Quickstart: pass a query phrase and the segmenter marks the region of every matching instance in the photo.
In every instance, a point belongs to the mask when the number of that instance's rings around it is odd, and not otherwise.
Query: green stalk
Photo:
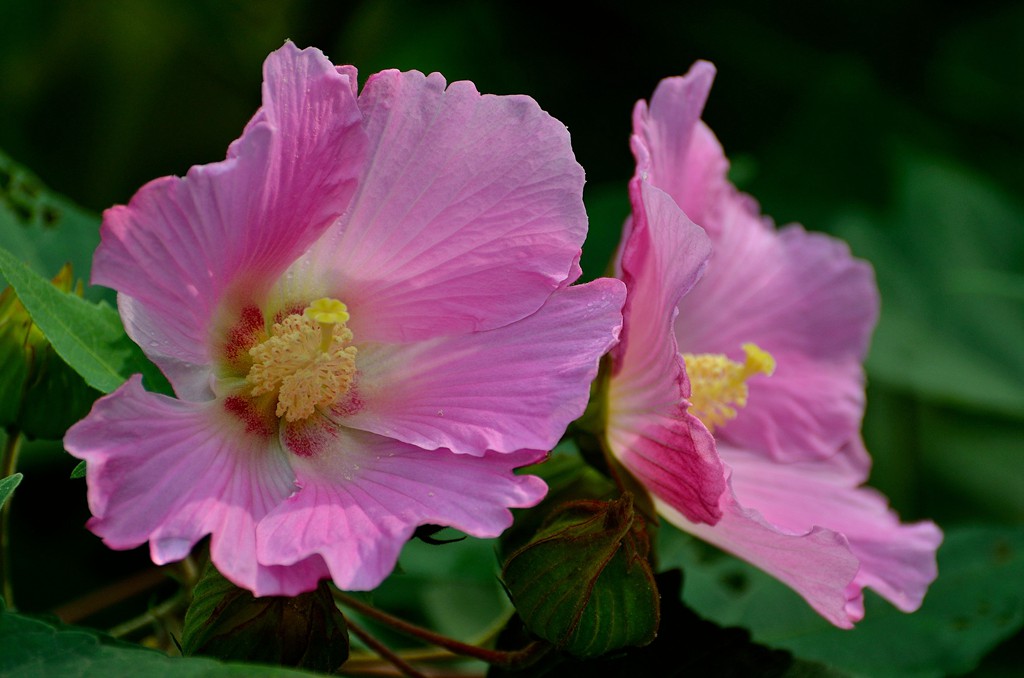
[[[533,641],[520,650],[510,651],[493,650],[472,645],[442,635],[390,615],[336,589],[334,596],[336,601],[386,625],[399,632],[445,649],[457,655],[474,658],[505,669],[517,669],[527,667],[538,660],[551,649],[550,645],[542,641]]]
[[[0,583],[2,583],[2,593],[7,609],[15,610],[11,577],[9,523],[9,511],[14,497],[10,497],[0,509]],[[0,478],[5,478],[14,474],[23,438],[20,431],[12,428],[8,433],[7,440],[0,458]]]

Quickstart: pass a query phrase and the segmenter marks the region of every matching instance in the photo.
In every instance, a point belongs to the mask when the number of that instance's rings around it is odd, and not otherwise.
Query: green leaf
[[[18,259],[40,274],[48,275],[70,262],[77,275],[83,279],[88,279],[94,250],[99,242],[99,218],[51,192],[33,175],[0,151],[0,243]],[[86,294],[94,299],[112,299],[111,291],[100,288],[91,288]]]
[[[687,583],[684,599],[701,614],[721,624],[740,625],[750,629],[756,641],[789,650],[797,656],[835,666],[858,676],[930,678],[970,671],[994,646],[1024,626],[1024,531],[1017,527],[965,527],[948,530],[938,554],[939,576],[930,589],[920,610],[906,615],[869,591],[866,597],[866,617],[851,631],[836,629],[822,619],[789,588],[760,571],[666,526],[661,530],[661,564],[686,567]]]
[[[88,386],[81,377],[56,355],[51,345],[35,324],[13,288],[8,287],[0,292],[0,373],[0,385],[4,389],[0,399],[0,425],[25,434],[29,439],[60,439],[70,425],[85,415],[100,393]],[[64,265],[50,283],[61,293],[68,293],[75,287],[71,265]]]
[[[24,474],[16,473],[0,480],[0,507],[2,507],[22,480]]]
[[[70,476],[71,479],[75,479],[84,478],[86,475],[86,461],[80,461],[73,470]]]
[[[850,242],[854,251],[874,263],[883,302],[880,320],[867,363],[869,377],[912,391],[933,402],[965,406],[1024,419],[1024,353],[1019,350],[1024,341],[1024,206],[976,175],[933,159],[910,155],[901,160],[898,205],[888,216],[847,216],[834,229]]]
[[[374,606],[402,618],[417,622],[447,636],[463,639],[483,640],[511,611],[511,606],[499,580],[499,563],[495,555],[495,541],[468,537],[448,544],[432,545],[413,539],[403,547],[398,569],[370,594]],[[393,645],[402,646],[410,642],[407,637],[396,635],[390,638],[388,629],[364,617],[364,621]],[[449,529],[439,534],[443,537],[460,535],[457,531]]]
[[[529,543],[512,553],[505,565],[502,576],[517,609],[530,631],[579,657],[595,657],[624,647],[645,645],[653,640],[658,628],[659,597],[648,561],[649,543],[643,520],[634,513],[631,496],[627,494],[613,502],[582,500],[567,504],[552,514],[547,523]]]
[[[151,676],[163,678],[298,678],[315,674],[279,668],[235,663],[227,664],[204,658],[172,658],[155,651],[122,642],[93,630],[63,625],[59,622],[39,619],[6,611],[0,601],[0,674],[7,678],[36,678],[40,676],[75,676],[81,678],[110,678],[116,676]]]
[[[347,625],[326,584],[322,583],[315,591],[292,597],[255,597],[249,592],[233,585],[209,563],[194,590],[192,602],[186,614],[182,640],[183,652],[187,655],[202,654],[224,659],[238,659],[290,666],[330,673],[336,672],[348,658],[349,648]]]
[[[0,270],[8,279],[36,324],[50,342],[58,354],[91,386],[104,393],[112,392],[132,373],[143,372],[148,380],[167,389],[166,381],[124,332],[117,312],[105,303],[93,304],[75,295],[61,292],[48,281],[31,271],[6,250],[0,247]]]

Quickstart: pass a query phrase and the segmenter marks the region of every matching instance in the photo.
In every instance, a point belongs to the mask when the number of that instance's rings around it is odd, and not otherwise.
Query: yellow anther
[[[742,346],[746,356],[744,363],[733,361],[721,354],[684,354],[684,360],[691,387],[691,406],[689,411],[700,419],[711,430],[736,417],[737,409],[746,405],[748,396],[747,380],[757,374],[771,375],[775,368],[775,360],[770,354],[752,343],[747,343]]]
[[[277,416],[284,416],[290,423],[311,416],[316,407],[329,404],[348,391],[355,376],[355,360],[357,349],[349,344],[354,336],[345,324],[349,317],[344,303],[331,299],[321,299],[314,302],[300,314],[289,315],[281,322],[274,325],[269,338],[249,351],[254,361],[246,379],[253,387],[250,395],[255,396],[277,392]]]

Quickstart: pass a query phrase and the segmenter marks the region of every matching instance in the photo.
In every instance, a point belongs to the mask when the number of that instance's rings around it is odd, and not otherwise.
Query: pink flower
[[[170,379],[178,398],[146,392],[138,376],[101,401],[65,437],[69,452],[87,461],[92,530],[113,548],[126,549],[148,542],[155,563],[181,559],[208,533],[213,561],[229,579],[259,595],[294,595],[328,577],[349,590],[374,588],[393,569],[401,547],[419,524],[448,525],[482,538],[499,535],[511,522],[510,507],[531,507],[547,492],[543,481],[512,470],[542,458],[584,408],[599,358],[617,339],[624,293],[621,282],[607,279],[572,287],[587,223],[581,199],[583,172],[573,158],[566,129],[525,96],[481,96],[468,81],[447,85],[439,74],[380,72],[358,93],[355,68],[334,66],[318,51],[287,44],[269,56],[264,67],[263,104],[222,162],[192,168],[185,178],[167,177],[148,183],[125,205],[107,210],[94,266],[94,282],[116,288],[125,329]]]
[[[864,403],[863,361],[879,304],[870,266],[851,257],[845,243],[792,226],[777,231],[750,198],[737,192],[726,179],[727,162],[718,142],[699,117],[715,73],[712,65],[698,62],[687,76],[663,80],[648,107],[642,100],[635,109],[632,144],[638,171],[630,186],[634,214],[624,237],[620,266],[628,290],[622,342],[614,351],[608,408],[608,442],[613,453],[650,490],[660,513],[672,524],[753,563],[792,587],[831,623],[847,629],[863,616],[863,587],[871,587],[903,611],[916,610],[936,573],[935,554],[942,534],[932,522],[902,525],[881,495],[863,486],[871,462],[858,436]]]

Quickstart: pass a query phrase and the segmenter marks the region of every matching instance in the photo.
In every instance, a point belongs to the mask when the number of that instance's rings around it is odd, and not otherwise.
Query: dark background
[[[527,93],[569,127],[577,157],[588,173],[587,200],[592,224],[583,266],[590,277],[600,274],[628,208],[624,186],[633,169],[628,147],[632,106],[666,76],[681,74],[699,57],[716,63],[719,74],[704,116],[733,160],[733,179],[780,223],[795,221],[848,238],[855,253],[874,262],[883,296],[883,315],[868,364],[869,405],[864,434],[877,462],[871,482],[887,493],[906,519],[934,518],[944,527],[972,524],[1024,525],[1024,225],[1020,196],[1024,181],[1024,4],[1005,2],[942,4],[921,1],[676,3],[590,2],[585,16],[569,13],[557,3],[416,2],[409,0],[370,2],[0,0],[0,147],[57,191],[94,212],[127,200],[145,181],[220,159],[259,104],[262,60],[286,39],[321,48],[334,62],[357,65],[363,77],[385,67],[443,72],[449,80],[470,79],[483,93]],[[52,488],[29,477],[18,491],[16,577],[51,581],[67,570],[66,538],[96,545],[79,527],[86,517],[81,481],[64,480],[74,460],[26,452],[23,467],[58,476],[71,519],[45,539],[34,539],[40,519],[55,506]],[[19,602],[23,609],[47,610],[71,595],[66,585],[27,587]],[[141,553],[109,564],[100,548],[80,569],[130,570],[146,558]],[[991,657],[983,673],[1021,661],[1019,633]]]

